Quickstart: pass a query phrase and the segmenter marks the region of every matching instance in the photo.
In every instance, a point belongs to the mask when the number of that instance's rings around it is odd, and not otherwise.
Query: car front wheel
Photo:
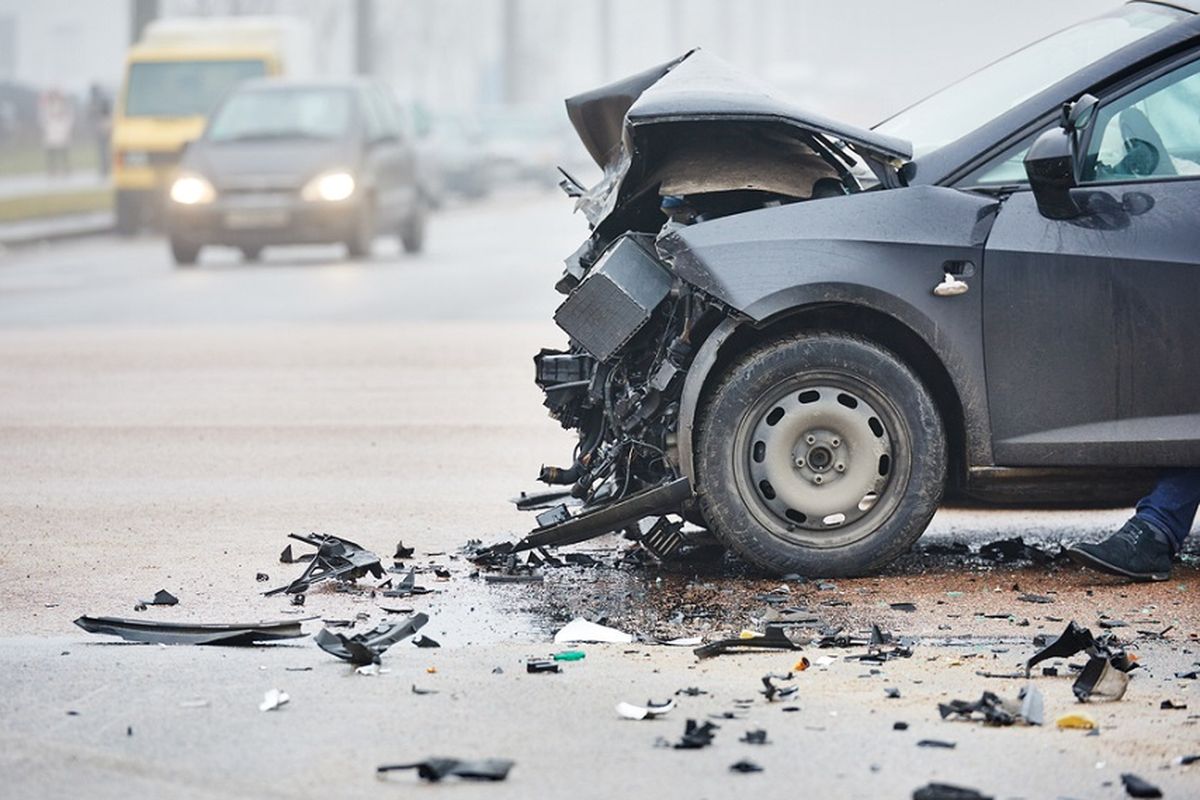
[[[170,239],[170,247],[174,262],[177,266],[186,267],[195,265],[201,248],[201,246],[173,236]]]
[[[755,566],[774,572],[832,577],[870,574],[910,548],[923,532],[941,500],[946,474],[945,436],[942,422],[929,392],[913,372],[891,352],[867,340],[841,333],[812,333],[768,343],[743,355],[726,373],[703,408],[697,432],[696,469],[700,505],[713,533]]]

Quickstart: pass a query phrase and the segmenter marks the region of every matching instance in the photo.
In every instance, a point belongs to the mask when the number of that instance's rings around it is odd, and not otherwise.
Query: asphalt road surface
[[[810,607],[827,623],[857,633],[873,623],[912,642],[913,656],[874,665],[853,660],[854,649],[803,650],[834,661],[796,674],[797,696],[772,704],[758,693],[763,673],[787,673],[802,653],[730,655],[699,662],[688,649],[646,643],[582,647],[588,656],[553,675],[525,674],[524,659],[556,652],[551,633],[577,613],[650,637],[736,635],[743,627],[761,628],[765,592],[779,585],[724,559],[640,569],[551,569],[542,585],[487,585],[456,552],[467,540],[515,538],[532,523],[506,500],[532,484],[539,464],[567,461],[572,439],[546,417],[530,378],[532,353],[563,341],[550,321],[560,263],[585,233],[562,197],[515,193],[480,205],[446,209],[431,224],[428,253],[408,258],[383,239],[370,259],[348,262],[337,248],[269,249],[262,264],[243,265],[235,251],[207,252],[195,269],[177,270],[159,239],[89,239],[0,253],[0,751],[0,794],[7,797],[404,797],[445,793],[457,797],[830,797],[905,798],[929,780],[971,786],[998,798],[1121,798],[1120,773],[1136,772],[1175,798],[1200,796],[1200,765],[1180,767],[1174,759],[1200,751],[1200,701],[1193,680],[1175,678],[1200,662],[1200,577],[1191,556],[1168,583],[1135,587],[1060,563],[993,565],[973,556],[909,554],[880,577],[790,584],[787,605]],[[366,616],[368,628],[399,606],[427,612],[439,650],[399,643],[384,656],[381,675],[360,676],[307,641],[249,649],[136,646],[85,634],[71,623],[81,613],[198,622]],[[937,703],[992,691],[1013,697],[1026,681],[977,675],[1011,672],[1034,651],[1033,635],[1058,633],[1072,617],[1097,631],[1103,619],[1131,644],[1141,664],[1123,701],[1082,706],[1073,701],[1070,676],[1032,678],[1045,696],[1047,726],[998,728],[939,719]],[[277,561],[289,532],[337,533],[389,557],[398,540],[417,549],[411,565],[449,569],[449,580],[420,573],[431,594],[398,600],[316,586],[302,610],[260,592],[294,578],[302,567]],[[940,512],[923,543],[984,543],[1019,535],[1053,553],[1060,542],[1104,536],[1127,511],[947,510]],[[411,773],[377,779],[375,766],[438,756],[514,758],[506,783],[425,787]],[[615,703],[665,699],[692,685],[708,694],[677,697],[677,709],[656,721],[620,721]],[[686,720],[726,715],[711,747],[694,751],[655,746],[678,740]],[[1054,728],[1056,717],[1080,709],[1093,717],[1101,734]],[[178,606],[134,612],[133,605],[163,587],[181,598]],[[626,545],[608,536],[579,549],[610,563]],[[289,705],[264,714],[257,704],[271,687],[290,693]],[[738,741],[754,727],[768,730],[766,747]],[[744,758],[764,767],[760,774],[730,772]],[[918,748],[921,738],[952,741],[955,749]],[[1020,602],[1023,593],[1046,595],[1048,604]],[[1191,708],[1161,710],[1165,699]]]

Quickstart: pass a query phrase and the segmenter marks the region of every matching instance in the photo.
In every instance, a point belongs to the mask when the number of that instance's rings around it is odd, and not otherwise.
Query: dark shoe
[[[1172,565],[1172,548],[1165,535],[1140,520],[1133,518],[1126,522],[1119,531],[1104,541],[1093,544],[1076,544],[1067,549],[1068,556],[1078,564],[1107,573],[1126,577],[1139,581],[1163,581],[1168,580]]]

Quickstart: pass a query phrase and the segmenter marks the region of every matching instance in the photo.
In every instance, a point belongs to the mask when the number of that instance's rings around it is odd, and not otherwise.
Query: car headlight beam
[[[193,205],[209,203],[215,199],[216,193],[214,188],[210,182],[202,176],[194,174],[182,174],[172,183],[169,194],[172,201],[181,205]]]
[[[312,201],[340,202],[349,198],[355,192],[356,184],[353,176],[347,172],[341,171],[336,171],[319,175],[308,182],[302,191],[302,196],[305,200]]]

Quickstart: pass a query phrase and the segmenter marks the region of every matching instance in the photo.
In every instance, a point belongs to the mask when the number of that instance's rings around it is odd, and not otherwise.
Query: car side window
[[[374,92],[368,90],[360,93],[360,98],[367,141],[373,142],[383,138],[386,134],[385,122],[379,110],[377,100]]]
[[[1039,130],[1033,134],[1025,137],[972,172],[958,183],[959,187],[967,188],[977,186],[1006,186],[1024,184],[1028,182],[1024,166],[1024,158],[1033,141],[1045,130]]]
[[[1112,101],[1101,105],[1092,128],[1081,176],[1082,183],[1109,181],[1158,180],[1164,177],[1200,176],[1200,60],[1196,60],[1155,79]]]

